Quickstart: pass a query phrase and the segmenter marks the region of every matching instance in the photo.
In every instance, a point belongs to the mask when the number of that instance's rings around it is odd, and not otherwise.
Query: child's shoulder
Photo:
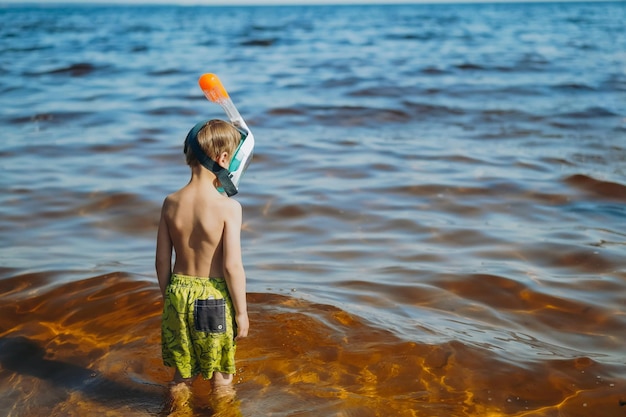
[[[240,203],[236,200],[230,197],[223,196],[223,198],[221,201],[223,204],[225,209],[230,212],[239,212],[239,214],[242,210],[242,207]]]
[[[224,197],[223,204],[223,213],[227,219],[237,222],[241,222],[242,214],[242,206],[238,201],[228,197]]]
[[[180,190],[177,191],[167,195],[164,199],[163,201],[163,205],[170,205],[173,203],[175,203],[180,200]]]

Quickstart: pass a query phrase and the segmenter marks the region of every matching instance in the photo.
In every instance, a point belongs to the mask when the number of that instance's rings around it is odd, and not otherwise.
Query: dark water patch
[[[31,123],[36,123],[40,126],[53,125],[59,125],[71,122],[75,122],[79,120],[83,119],[92,114],[92,112],[80,111],[69,111],[65,112],[54,112],[40,113],[28,116],[20,116],[9,118],[6,122],[17,125]]]
[[[455,65],[455,68],[460,70],[463,71],[478,71],[485,70],[485,67],[484,67],[480,65],[469,62],[459,64]]]
[[[45,192],[40,191],[26,190],[22,193],[12,190],[12,194],[21,198],[14,198],[8,206],[20,206],[21,210],[9,212],[6,217],[17,224],[41,225],[51,221],[72,223],[73,227],[79,227],[86,232],[91,227],[100,228],[106,230],[115,230],[124,234],[153,234],[158,224],[159,206],[157,202],[149,201],[143,199],[137,195],[128,193],[77,193],[62,189],[46,189]]]
[[[145,113],[155,116],[196,116],[198,112],[194,109],[191,109],[187,107],[173,106],[169,106],[165,107],[160,107],[152,109]]]
[[[423,94],[423,92],[419,91],[409,87],[397,86],[376,86],[375,88],[357,89],[349,92],[346,96],[357,97],[387,97],[389,98],[404,97],[408,95]],[[436,91],[430,91],[426,94],[436,94]]]
[[[546,172],[544,173],[552,172],[552,168],[548,165],[540,163],[535,163],[520,161],[521,162],[516,162],[514,165],[524,170],[527,170],[539,172]],[[525,132],[523,133],[528,133],[529,136],[531,132]],[[519,132],[521,136],[521,134],[523,132]]]
[[[115,194],[94,194],[90,196],[87,203],[78,207],[75,211],[81,216],[88,216],[96,227],[111,230],[116,230],[125,234],[142,233],[153,234],[158,225],[159,206],[156,202],[142,200],[136,195],[124,193],[119,193]]]
[[[103,154],[122,153],[135,148],[135,144],[129,143],[123,144],[99,144],[88,146],[84,151],[95,154]],[[143,138],[139,140],[143,143],[154,143],[154,141],[147,138]]]
[[[385,163],[373,163],[371,166],[372,169],[377,171],[380,172],[390,172],[397,171],[398,167],[395,165],[393,165]],[[351,143],[352,146],[358,146],[358,143]],[[347,144],[343,143],[341,143],[345,146]]]
[[[556,90],[565,91],[592,91],[596,90],[592,87],[586,84],[576,83],[569,83],[565,84],[559,84],[552,87]]]
[[[515,86],[503,86],[499,88],[491,88],[483,90],[476,91],[477,94],[481,94],[490,95],[494,97],[500,97],[505,99],[512,96],[521,98],[528,97],[545,97],[546,93],[544,87],[540,86],[530,85],[519,85]]]
[[[431,32],[425,31],[426,32],[414,33],[416,32],[404,33],[392,33],[385,36],[385,38],[389,40],[412,41],[428,41],[440,38],[440,34],[435,32]]]
[[[427,239],[423,240],[427,244],[436,245],[443,245],[447,248],[471,248],[475,250],[478,246],[485,245],[497,245],[499,240],[490,238],[484,231],[469,229],[449,229],[444,232],[437,232]],[[468,218],[475,217],[480,217],[483,213],[483,209],[473,207],[470,205],[464,205],[456,203],[447,204],[438,206],[444,206],[447,212],[456,212]],[[449,205],[454,205],[454,207],[449,207]]]
[[[619,255],[613,254],[607,251],[600,251],[596,248],[590,246],[586,247],[582,247],[582,245],[558,244],[554,242],[552,243],[538,243],[531,248],[527,248],[519,251],[525,259],[534,259],[535,264],[545,266],[555,270],[568,271],[581,274],[609,274],[613,273],[619,269],[622,263]]]
[[[274,116],[302,116],[307,114],[306,108],[297,106],[292,107],[284,108],[273,108],[268,111],[268,114]]]
[[[593,196],[611,200],[626,201],[626,185],[614,182],[595,179],[593,177],[581,174],[575,174],[567,177],[563,180],[565,184],[585,192]]]
[[[93,64],[86,62],[80,62],[82,63],[77,63],[64,67],[49,70],[45,72],[40,72],[32,75],[44,75],[48,74],[57,75],[69,75],[73,77],[80,77],[84,76],[89,75],[97,71],[99,68]]]
[[[539,159],[542,161],[542,162],[552,166],[570,166],[568,167],[574,166],[574,163],[568,160],[563,158],[551,157],[544,157]]]
[[[6,149],[1,151],[0,152],[0,158],[7,158],[14,157],[18,155],[19,155],[19,151],[15,149]]]
[[[174,68],[165,68],[158,70],[149,72],[150,77],[151,76],[169,76],[178,74],[182,74],[181,73],[180,69]]]
[[[54,47],[51,45],[30,45],[18,46],[14,44],[3,50],[3,52],[7,54],[14,53],[34,53],[34,52],[38,53],[43,51],[52,50]],[[17,35],[13,36],[9,35],[5,35],[4,37],[9,39],[19,36]]]
[[[348,76],[344,77],[338,78],[333,78],[325,80],[321,86],[324,89],[332,89],[346,87],[356,86],[360,84],[360,78],[355,76]]]
[[[256,38],[258,39],[253,39],[245,40],[240,42],[240,46],[259,47],[270,47],[274,45],[278,42],[278,38]]]
[[[486,163],[486,161],[477,159],[463,154],[452,154],[441,157],[441,160],[449,161],[450,162],[456,164],[458,163],[470,165],[480,165]]]
[[[135,53],[146,52],[150,50],[149,46],[145,45],[135,45],[130,48],[130,52]]]
[[[300,206],[296,205],[289,205],[287,206],[281,207],[274,210],[274,215],[280,218],[290,218],[288,219],[297,218],[301,218],[307,215],[307,210]]]
[[[429,66],[422,69],[421,72],[426,75],[433,76],[444,75],[449,73],[449,71],[437,67]]]
[[[445,192],[450,191],[450,187],[445,185],[431,184],[424,184],[420,185],[396,186],[385,188],[386,192],[393,194],[421,197],[435,197]]]
[[[497,109],[485,109],[479,113],[487,120],[493,117],[499,117],[504,118],[508,120],[525,119],[529,119],[533,120],[535,118],[532,114],[522,111],[514,109],[504,109],[501,108]]]
[[[564,119],[562,121],[554,120],[549,121],[548,125],[561,131],[565,132],[569,132],[576,131],[576,132],[593,131],[593,127],[592,123],[579,121],[574,120],[568,121]]]
[[[407,108],[409,112],[409,118],[415,117],[419,119],[424,119],[430,117],[438,117],[459,116],[465,114],[465,110],[458,107],[454,107],[442,105],[429,104],[410,101],[403,101],[403,106]]]

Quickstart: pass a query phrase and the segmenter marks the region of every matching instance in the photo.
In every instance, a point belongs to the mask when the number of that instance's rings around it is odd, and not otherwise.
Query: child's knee
[[[233,374],[229,374],[220,372],[214,372],[212,380],[212,382],[215,387],[224,386],[228,386],[232,384],[233,380]]]

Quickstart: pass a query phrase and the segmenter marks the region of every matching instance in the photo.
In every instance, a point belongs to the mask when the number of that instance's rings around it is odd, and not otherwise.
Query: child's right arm
[[[235,310],[237,326],[238,327],[236,339],[247,337],[249,327],[249,323],[247,311],[246,288],[246,278],[242,259],[240,237],[242,221],[242,209],[240,204],[235,200],[229,200],[232,204],[232,210],[230,211],[225,223],[223,243],[224,263],[224,271],[225,277],[233,303]]]
[[[171,272],[172,250],[173,246],[168,227],[165,214],[167,209],[167,198],[163,204],[157,235],[155,265],[158,280],[160,289],[163,296],[165,295],[166,288],[170,280]]]

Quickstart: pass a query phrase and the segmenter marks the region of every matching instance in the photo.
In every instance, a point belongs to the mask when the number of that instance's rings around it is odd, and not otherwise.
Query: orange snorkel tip
[[[209,100],[215,103],[219,103],[229,99],[229,96],[227,92],[217,75],[210,73],[206,73],[199,78],[198,83],[208,100]]]

